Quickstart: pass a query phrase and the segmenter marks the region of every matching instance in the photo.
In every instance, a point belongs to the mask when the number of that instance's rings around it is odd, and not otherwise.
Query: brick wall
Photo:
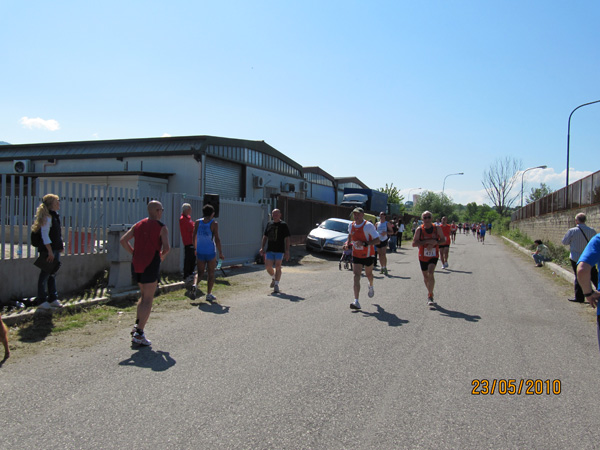
[[[575,226],[575,214],[582,212],[587,215],[586,224],[600,233],[600,204],[588,207],[558,212],[522,220],[512,221],[510,225],[511,229],[518,229],[533,240],[540,239],[545,242],[549,241],[556,245],[560,245],[563,237],[568,229]]]

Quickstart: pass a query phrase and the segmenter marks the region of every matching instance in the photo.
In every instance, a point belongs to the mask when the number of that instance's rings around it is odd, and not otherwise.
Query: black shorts
[[[353,264],[357,264],[362,265],[366,267],[372,266],[374,264],[375,258],[373,257],[361,258],[353,256]]]
[[[440,250],[442,248],[447,248],[451,245],[449,244],[445,244],[443,245],[439,245]]]
[[[135,283],[143,284],[147,284],[152,283],[158,281],[159,277],[160,269],[160,256],[159,252],[156,252],[155,256],[150,264],[146,268],[143,273],[136,273],[134,269],[133,264],[131,266],[132,278]]]
[[[439,258],[432,258],[428,261],[423,261],[419,260],[420,266],[421,266],[421,270],[424,272],[428,271],[428,269],[429,265],[433,264],[434,266],[437,265],[438,259]]]
[[[388,239],[384,240],[386,241],[382,241],[378,244],[376,244],[376,248],[386,248],[388,244]]]

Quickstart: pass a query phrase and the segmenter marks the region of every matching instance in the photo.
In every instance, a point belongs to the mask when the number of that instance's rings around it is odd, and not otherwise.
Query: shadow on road
[[[436,269],[435,274],[445,274],[447,275],[451,273],[457,273],[472,274],[472,272],[468,271],[462,271],[450,269],[445,269],[443,270],[437,270]]]
[[[158,351],[151,350],[151,347],[139,347],[137,351],[131,355],[131,357],[120,362],[119,365],[124,366],[134,366],[142,368],[148,368],[154,371],[164,371],[170,368],[176,364],[175,360],[171,358],[168,352]]]
[[[284,299],[288,300],[292,302],[298,302],[304,300],[306,299],[303,297],[287,294],[286,294],[282,292],[278,293],[272,292],[270,296]]]
[[[40,342],[46,339],[51,333],[54,327],[52,311],[37,310],[33,316],[33,320],[25,326],[19,329],[18,333],[20,341],[33,343],[34,342]]]
[[[366,312],[362,310],[358,311],[365,316],[373,317],[380,321],[387,323],[390,327],[398,327],[410,322],[407,320],[402,320],[396,315],[392,313],[387,312],[384,308],[377,304],[372,304],[377,308],[377,312],[372,313],[370,312]]]
[[[471,315],[464,313],[456,311],[448,310],[438,305],[434,308],[440,312],[444,315],[448,317],[454,318],[463,319],[470,322],[478,322],[482,317],[478,315]]]
[[[218,314],[225,314],[229,312],[230,308],[229,306],[224,306],[218,303],[201,302],[197,304],[192,304],[199,307],[197,308],[204,312]]]
[[[405,277],[401,276],[391,275],[388,274],[387,276],[375,277],[378,278],[387,278],[404,279],[411,279],[411,277]]]

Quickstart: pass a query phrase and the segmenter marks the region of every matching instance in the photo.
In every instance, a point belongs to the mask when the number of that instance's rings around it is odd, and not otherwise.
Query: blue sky
[[[22,143],[196,135],[207,135],[263,140],[304,166],[317,165],[334,176],[356,176],[374,189],[392,183],[406,194],[419,188],[441,191],[446,174],[465,172],[446,179],[445,193],[460,203],[488,201],[481,184],[483,173],[497,157],[520,157],[524,168],[546,164],[549,169],[526,172],[525,192],[544,181],[556,190],[565,184],[567,123],[570,112],[578,105],[600,99],[598,33],[600,2],[508,1],[242,1],[27,1],[6,0],[0,3],[0,142]],[[600,103],[577,110],[571,122],[571,182],[599,169],[594,160],[600,141]]]

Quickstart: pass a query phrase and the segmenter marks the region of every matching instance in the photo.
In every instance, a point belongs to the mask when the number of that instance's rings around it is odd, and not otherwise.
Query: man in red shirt
[[[184,246],[184,264],[183,277],[186,287],[186,291],[185,295],[191,298],[192,294],[195,299],[195,292],[192,292],[192,286],[196,286],[196,281],[194,272],[196,265],[196,255],[193,243],[193,238],[194,222],[191,217],[192,211],[192,206],[188,203],[184,203],[182,206],[182,213],[179,222],[181,238]]]
[[[451,226],[447,222],[447,217],[443,216],[442,219],[441,229],[446,240],[444,244],[439,245],[440,254],[440,258],[442,263],[442,268],[447,269],[449,266],[448,261],[450,242],[451,244]]]
[[[132,343],[147,346],[151,346],[151,341],[147,339],[144,333],[144,329],[151,313],[153,300],[159,279],[160,265],[170,250],[168,231],[167,227],[160,221],[164,210],[160,202],[153,200],[148,205],[148,217],[138,222],[121,237],[120,242],[127,252],[133,255],[132,262],[132,276],[138,284],[140,291],[140,298],[137,305],[137,319],[132,331]],[[134,247],[129,243],[134,238]]]

